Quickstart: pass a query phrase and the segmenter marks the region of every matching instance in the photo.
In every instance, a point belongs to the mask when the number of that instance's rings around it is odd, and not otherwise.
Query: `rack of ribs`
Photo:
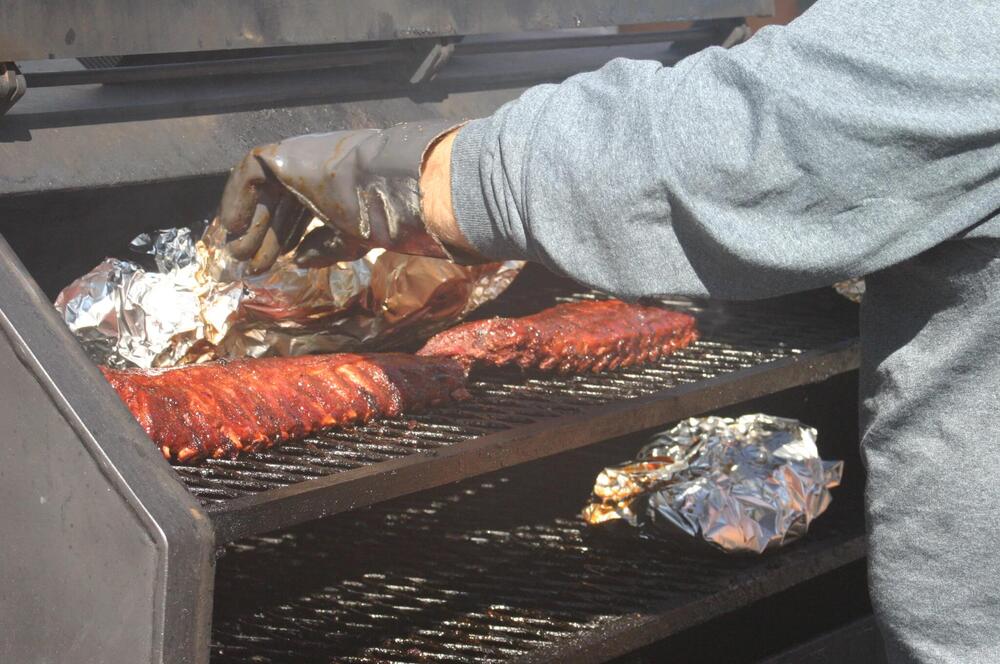
[[[328,427],[361,424],[377,417],[396,417],[465,397],[466,375],[472,367],[516,365],[523,368],[564,373],[598,372],[653,361],[697,339],[693,317],[664,309],[610,300],[563,304],[523,318],[497,318],[458,325],[431,338],[417,354],[343,354],[223,361],[170,369],[101,369],[109,382],[167,459],[188,463],[208,457],[223,458],[266,447]]]
[[[586,301],[562,304],[523,318],[495,318],[467,323],[446,330],[432,337],[417,355],[455,358],[466,367],[516,365],[524,369],[535,369],[566,374],[571,373],[600,372],[654,361],[695,341],[698,337],[694,317],[659,307],[630,304],[616,300]]]
[[[188,463],[207,457],[235,457],[238,453],[267,447],[327,427],[364,423],[376,417],[395,417],[465,397],[466,374],[462,365],[451,359],[387,353],[366,355],[344,354],[223,361],[172,369],[150,370],[133,369],[127,370],[101,369],[110,383],[166,458]]]

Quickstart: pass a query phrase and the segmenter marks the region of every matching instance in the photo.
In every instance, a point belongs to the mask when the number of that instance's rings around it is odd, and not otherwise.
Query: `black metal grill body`
[[[8,538],[0,549],[0,661],[208,662],[213,597],[219,600],[217,637],[220,661],[291,661],[281,612],[303,630],[303,650],[323,659],[337,650],[375,661],[394,620],[411,615],[425,632],[404,636],[395,659],[542,656],[570,635],[584,657],[588,637],[612,643],[648,615],[669,616],[691,598],[708,607],[726,586],[750,597],[769,564],[689,558],[704,571],[701,595],[681,584],[648,604],[630,603],[607,581],[632,563],[617,555],[591,559],[573,511],[579,495],[545,498],[555,507],[528,525],[510,520],[534,489],[522,478],[509,510],[489,510],[504,523],[483,531],[482,509],[502,495],[479,482],[468,500],[445,492],[360,516],[345,513],[314,531],[300,524],[545,457],[553,458],[598,442],[852,370],[858,363],[854,310],[826,292],[754,304],[670,303],[697,316],[703,340],[651,367],[565,379],[495,371],[475,376],[471,401],[405,420],[324,433],[265,452],[189,468],[168,466],[55,315],[48,303],[61,287],[108,255],[127,255],[127,243],[138,233],[211,217],[226,169],[251,145],[301,133],[424,119],[484,116],[531,84],[557,80],[620,56],[675,62],[684,54],[739,34],[740,16],[770,11],[766,1],[634,3],[526,2],[484,3],[478,15],[463,3],[434,3],[442,13],[416,23],[409,2],[369,3],[355,18],[332,27],[354,42],[316,40],[315,20],[262,25],[259,43],[235,50],[175,53],[198,33],[169,22],[144,44],[105,51],[99,16],[64,27],[61,18],[85,14],[89,3],[63,2],[48,25],[37,24],[26,8],[2,28],[57,34],[63,42],[44,52],[68,58],[22,63],[29,90],[0,120],[0,359],[6,379],[0,384],[0,513]],[[790,554],[787,582],[857,553],[853,526],[830,514],[831,540],[821,533]],[[593,297],[538,273],[480,315],[529,313],[566,298]],[[472,35],[486,30],[600,26],[668,18],[704,19],[676,32],[637,36],[609,30],[547,34]],[[449,564],[430,577],[392,548],[410,539]],[[566,606],[531,604],[532,578],[517,579],[519,567],[553,580],[545,592],[566,593]],[[287,609],[250,590],[257,565],[289,591]],[[116,6],[235,12],[247,3],[141,3],[114,0]],[[215,548],[231,542],[220,592],[213,595]],[[454,603],[453,622],[421,619],[419,607]],[[351,577],[342,562],[362,556],[382,570]],[[452,57],[441,70],[423,71],[433,49],[453,47]],[[0,39],[18,57],[39,52],[22,31],[17,42]],[[254,613],[234,599],[243,597],[267,614],[252,639]],[[345,572],[318,587],[309,567]],[[386,592],[401,603],[382,617],[377,607]],[[336,11],[343,3],[302,3],[318,12]],[[245,538],[294,526],[296,530],[267,539]],[[432,26],[421,35],[399,30],[401,24]],[[317,616],[329,609],[338,616],[335,630]],[[470,636],[449,651],[448,632]],[[480,606],[477,594],[496,592],[497,601]],[[673,573],[650,562],[652,575],[665,578]],[[393,20],[371,23],[378,6]],[[344,522],[365,533],[337,535]],[[603,592],[610,598],[604,610],[591,601]],[[623,635],[618,652],[638,644]],[[593,564],[577,591],[570,587]],[[476,555],[487,568],[462,560]]]
[[[76,661],[157,662],[206,662],[212,596],[214,533],[208,517],[175,478],[133,418],[122,409],[103,377],[87,358],[4,240],[0,238],[0,417],[5,435],[0,440],[0,522],[5,530],[0,555],[0,662]]]

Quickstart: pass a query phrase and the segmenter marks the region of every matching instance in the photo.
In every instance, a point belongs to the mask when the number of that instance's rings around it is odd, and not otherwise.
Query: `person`
[[[255,149],[233,172],[223,194],[219,217],[232,234],[231,252],[259,271],[293,245],[305,265],[354,258],[373,246],[458,260],[529,259],[624,299],[672,294],[733,299],[766,298],[865,275],[867,284],[861,315],[862,448],[869,478],[866,499],[871,597],[891,662],[1000,662],[1000,429],[992,419],[1000,409],[1000,3],[984,0],[945,4],[920,0],[820,0],[787,27],[769,27],[734,49],[708,48],[668,68],[654,62],[618,60],[559,84],[534,87],[490,116],[456,127],[436,122],[300,137]],[[315,215],[327,223],[299,241],[305,219]]]

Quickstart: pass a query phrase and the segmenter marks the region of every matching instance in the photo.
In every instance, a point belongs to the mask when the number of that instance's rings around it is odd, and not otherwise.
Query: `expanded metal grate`
[[[836,344],[856,337],[856,308],[828,290],[763,302],[726,304],[680,300],[668,303],[697,317],[702,340],[652,366],[593,375],[565,377],[526,377],[514,371],[497,371],[478,375],[469,387],[473,399],[404,420],[376,422],[366,426],[330,431],[286,443],[279,447],[229,460],[208,460],[196,466],[174,466],[184,483],[205,505],[222,502],[422,452],[431,451],[499,431],[582,412],[594,406],[644,396]],[[546,275],[523,275],[505,295],[478,313],[479,317],[491,315],[523,315],[562,302],[600,296],[572,290],[568,282]],[[623,424],[622,433],[633,431]]]
[[[829,511],[815,522],[805,541],[761,557],[727,556],[683,541],[646,542],[625,534],[589,529],[576,517],[598,468],[635,452],[636,439],[599,445],[463,483],[300,527],[274,537],[257,537],[230,546],[217,571],[212,663],[303,664],[325,662],[476,662],[531,658],[541,661],[591,661],[612,657],[750,603],[861,557],[860,474],[849,472]]]

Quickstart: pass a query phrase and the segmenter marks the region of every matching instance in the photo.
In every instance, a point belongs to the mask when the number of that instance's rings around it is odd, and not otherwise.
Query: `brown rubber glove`
[[[248,261],[252,274],[267,270],[278,256],[297,247],[296,261],[305,266],[328,265],[336,261],[357,259],[376,246],[401,253],[447,258],[451,255],[423,223],[418,183],[425,152],[443,135],[456,126],[452,120],[401,124],[384,130],[352,130],[301,136],[253,149],[232,172],[224,190],[218,220],[229,233],[228,249],[235,259]],[[327,224],[302,238],[305,228],[315,215]]]

